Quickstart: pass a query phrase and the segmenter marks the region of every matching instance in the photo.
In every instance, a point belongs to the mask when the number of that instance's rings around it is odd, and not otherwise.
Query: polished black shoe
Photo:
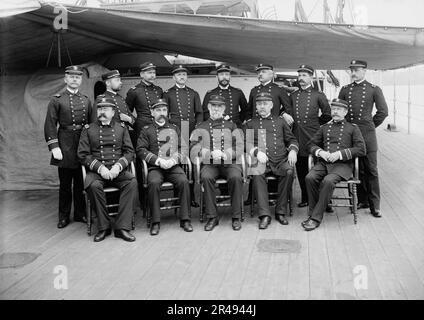
[[[206,224],[204,228],[205,231],[212,231],[216,225],[217,226],[219,223],[219,222],[218,218],[210,218]]]
[[[192,232],[193,230],[193,228],[190,221],[188,220],[182,220],[184,221],[180,221],[180,227],[183,228],[184,231],[188,232]]]
[[[58,228],[65,228],[70,222],[71,221],[67,218],[60,220],[59,221],[57,225]]]
[[[102,241],[108,236],[111,234],[111,229],[105,229],[107,230],[98,231],[96,235],[94,237],[94,242],[98,242]]]
[[[259,229],[268,229],[266,228],[270,225],[271,221],[271,218],[268,216],[263,216],[265,217],[261,217],[260,220],[259,225]]]
[[[284,225],[288,225],[289,224],[288,220],[284,217],[286,216],[284,215],[279,214],[275,216],[275,218],[280,224]]]
[[[195,207],[196,208],[200,206],[199,203],[198,203],[194,200],[192,200],[191,203],[191,207]]]
[[[379,210],[371,210],[371,214],[375,217],[377,218],[381,218],[382,216],[381,211]]]
[[[320,222],[316,221],[312,219],[309,219],[303,226],[303,228],[307,231],[311,231],[319,227],[320,226]]]
[[[308,202],[300,202],[302,203],[298,203],[297,205],[299,208],[306,207],[308,206]]]
[[[150,230],[150,234],[153,236],[158,235],[160,230],[160,223],[153,223]]]
[[[329,204],[326,208],[326,212],[329,213],[334,213],[334,210],[332,206],[330,205]]]
[[[74,221],[77,222],[87,223],[87,218],[84,216],[80,217],[74,217]]]
[[[116,229],[118,230],[114,230],[114,234],[116,238],[120,238],[128,242],[132,242],[136,240],[135,236],[132,235],[129,231],[122,229]]]
[[[238,231],[240,230],[242,226],[241,223],[240,219],[233,219],[232,222],[232,226],[233,230]]]
[[[365,203],[359,202],[357,206],[358,211],[360,209],[368,209],[370,207],[369,204],[370,203]]]

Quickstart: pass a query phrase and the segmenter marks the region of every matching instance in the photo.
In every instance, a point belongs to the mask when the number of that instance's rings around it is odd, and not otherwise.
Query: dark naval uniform
[[[345,100],[349,103],[349,112],[345,120],[357,124],[365,140],[367,152],[365,156],[360,158],[360,177],[361,183],[358,189],[358,199],[360,203],[369,203],[371,210],[380,210],[380,190],[378,177],[377,160],[377,141],[375,129],[381,124],[388,115],[388,108],[381,89],[365,80],[359,83],[354,82],[343,87],[339,94],[339,98]],[[377,110],[374,116],[372,115],[374,103]]]
[[[113,100],[115,104],[115,113],[113,118],[115,122],[119,122],[117,123],[123,122],[120,118],[120,114],[122,113],[130,117],[131,118],[131,122],[124,122],[124,124],[126,124],[130,134],[131,139],[134,146],[135,132],[133,128],[135,124],[136,119],[133,115],[125,101],[125,100],[120,94],[116,92],[116,93],[106,90],[104,94],[103,95],[99,95],[99,97],[103,97],[108,98]]]
[[[283,88],[272,82],[267,83],[269,84],[264,85],[260,84],[260,85],[254,87],[251,91],[249,96],[248,111],[248,115],[247,120],[258,116],[256,110],[255,100],[256,96],[260,93],[266,92],[272,95],[273,107],[270,113],[274,116],[277,116],[291,108],[291,101],[287,91]]]
[[[164,92],[163,99],[168,103],[169,109],[169,121],[177,126],[181,130],[182,121],[185,121],[189,126],[189,131],[186,136],[189,137],[189,135],[194,129],[196,124],[200,123],[203,119],[203,112],[199,94],[191,88],[186,86],[184,88],[180,88],[176,85],[175,85]]]
[[[152,123],[152,118],[150,110],[150,106],[157,100],[163,97],[163,91],[160,87],[153,84],[148,85],[142,81],[134,87],[132,87],[128,90],[127,95],[125,100],[129,108],[130,112],[136,110],[137,116],[134,127],[137,138],[144,126]]]
[[[305,182],[305,178],[308,173],[308,158],[309,152],[307,145],[310,140],[318,130],[321,125],[326,123],[331,120],[331,110],[327,98],[324,93],[310,86],[306,90],[300,89],[290,95],[292,106],[287,109],[287,113],[293,117],[294,121],[292,130],[299,144],[299,151],[296,166],[297,174],[301,191],[301,203],[307,203],[308,201]],[[321,110],[321,116],[319,113]]]
[[[228,182],[228,190],[231,197],[231,203],[233,218],[240,219],[241,217],[242,196],[243,188],[242,169],[241,165],[236,163],[236,159],[243,153],[244,149],[243,133],[236,124],[223,118],[215,120],[209,119],[199,124],[193,132],[190,139],[190,144],[191,154],[197,154],[203,150],[209,152],[203,153],[202,161],[203,163],[200,173],[200,178],[204,188],[204,196],[205,212],[208,219],[217,217],[216,195],[215,184],[216,180],[219,176],[223,176]],[[220,150],[227,154],[228,159],[225,161],[221,160],[219,164],[215,163],[210,155],[213,150]],[[231,155],[227,152],[231,149]]]
[[[110,218],[107,212],[106,202],[106,198],[103,187],[112,186],[120,189],[119,209],[117,218],[115,220],[115,229],[121,229],[129,231],[131,228],[132,216],[134,213],[133,203],[137,190],[137,183],[135,177],[127,169],[134,157],[134,151],[128,130],[125,124],[112,120],[109,125],[104,125],[99,121],[86,126],[82,132],[78,148],[78,157],[81,162],[87,169],[87,174],[84,185],[97,214],[98,220],[98,230],[102,231],[110,228]],[[119,164],[121,168],[119,175],[114,180],[105,180],[99,173],[99,169],[104,166],[109,169],[115,164]]]
[[[337,122],[332,121],[321,126],[310,142],[309,147],[310,153],[317,157],[319,151],[323,150],[331,153],[339,151],[341,159],[333,163],[329,163],[320,157],[319,160],[311,170],[306,177],[306,184],[308,193],[309,207],[309,216],[314,220],[320,223],[322,221],[324,212],[332,196],[335,185],[342,180],[347,180],[352,177],[354,164],[353,159],[357,157],[365,156],[366,149],[364,140],[358,126],[350,123],[345,120]]]
[[[227,120],[234,122],[239,128],[241,125],[247,118],[248,114],[248,106],[246,98],[242,90],[238,88],[232,87],[230,84],[227,89],[223,89],[219,86],[214,89],[207,91],[203,101],[203,119],[206,120],[210,118],[208,107],[208,102],[211,95],[218,95],[224,97],[225,101],[226,108],[224,113],[224,117],[228,116]]]
[[[59,221],[69,219],[72,201],[72,196],[74,201],[74,219],[80,221],[85,217],[85,204],[83,196],[83,182],[81,169],[77,156],[77,149],[82,129],[85,124],[96,121],[97,116],[88,97],[78,91],[75,94],[66,89],[63,93],[55,95],[50,101],[47,110],[44,127],[45,138],[50,151],[58,146],[61,150],[63,155],[63,160],[57,160],[52,157],[50,164],[58,166],[59,178],[60,183],[59,192]],[[73,182],[73,192],[72,189],[72,180]],[[56,127],[59,123],[59,128]]]
[[[253,188],[259,211],[259,217],[270,216],[268,189],[265,178],[266,174],[271,173],[278,176],[278,196],[275,213],[277,215],[286,215],[289,197],[289,191],[292,185],[293,179],[293,167],[290,166],[287,160],[289,151],[294,150],[298,153],[299,147],[297,141],[286,121],[280,117],[271,114],[268,118],[263,118],[259,116],[247,121],[244,127],[246,139],[246,151],[253,157],[257,156],[258,151],[265,153],[268,158],[266,166],[258,164],[256,168],[252,170]]]
[[[171,182],[174,186],[180,200],[180,208],[179,212],[181,221],[186,220],[190,220],[190,189],[189,182],[185,173],[180,164],[180,156],[178,152],[180,145],[180,130],[176,125],[167,121],[161,126],[155,122],[144,127],[138,139],[137,146],[137,157],[146,161],[148,165],[148,193],[147,195],[152,216],[152,224],[160,223],[160,190],[161,184],[165,181]],[[159,158],[175,160],[176,165],[166,170],[162,169],[156,162]]]

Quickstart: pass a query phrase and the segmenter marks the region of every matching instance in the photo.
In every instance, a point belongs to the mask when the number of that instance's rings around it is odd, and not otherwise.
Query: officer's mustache
[[[99,120],[101,118],[106,118],[106,115],[104,114],[99,114],[98,116]]]

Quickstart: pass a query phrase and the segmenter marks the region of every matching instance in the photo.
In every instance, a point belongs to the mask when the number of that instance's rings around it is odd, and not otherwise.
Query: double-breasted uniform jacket
[[[93,123],[85,126],[81,134],[78,150],[78,157],[81,163],[89,170],[98,173],[99,168],[103,165],[109,169],[116,163],[120,164],[124,171],[134,159],[134,150],[127,127],[124,123],[120,123],[112,120],[109,125],[104,125],[99,121]],[[85,183],[85,187],[89,186],[93,180],[93,176],[87,175]]]
[[[119,123],[122,122],[120,118],[120,114],[122,113],[132,118],[130,123],[126,122],[123,123],[127,124],[131,129],[135,123],[135,118],[129,108],[123,97],[118,93],[114,93],[110,91],[106,90],[104,94],[102,95],[97,96],[99,97],[103,97],[109,98],[113,100],[116,106],[114,117],[113,116],[114,121]],[[97,107],[97,105],[95,102],[95,107]]]
[[[349,112],[345,119],[348,121],[357,124],[362,134],[366,144],[367,152],[373,152],[377,151],[377,141],[375,129],[381,124],[388,115],[388,109],[382,90],[378,87],[365,80],[359,83],[354,82],[341,88],[339,95],[339,98],[349,102]],[[372,115],[374,102],[377,110],[374,116]]]
[[[160,87],[153,84],[149,85],[142,81],[134,87],[132,87],[128,90],[127,95],[125,100],[129,108],[130,112],[136,110],[137,116],[136,122],[134,128],[136,131],[137,137],[144,126],[154,122],[151,115],[150,106],[157,100],[163,97],[163,91]]]
[[[306,157],[308,156],[309,152],[307,145],[322,124],[324,124],[331,120],[331,110],[327,98],[324,93],[310,86],[306,90],[300,89],[290,95],[292,105],[287,109],[287,113],[293,117],[294,121],[292,130],[299,144],[299,156]],[[321,116],[319,113],[321,110]]]
[[[219,95],[225,98],[225,102],[226,108],[224,113],[224,117],[228,115],[228,120],[233,122],[240,127],[243,122],[247,119],[248,111],[248,104],[245,96],[242,90],[229,85],[227,89],[223,89],[219,86],[211,90],[207,91],[203,101],[203,110],[204,120],[208,120],[210,116],[208,108],[208,102],[211,95]]]
[[[278,116],[271,115],[266,118],[259,117],[248,120],[245,124],[244,127],[246,142],[246,152],[255,157],[259,151],[264,152],[268,158],[268,164],[273,173],[284,177],[288,168],[290,167],[287,161],[289,151],[294,150],[298,153],[299,146],[297,141],[286,121]]]
[[[180,131],[178,127],[166,120],[165,124],[161,126],[154,122],[151,124],[144,127],[139,136],[136,149],[137,156],[147,162],[149,170],[154,169],[159,169],[160,167],[155,164],[156,160],[160,157],[166,159],[175,159],[176,164],[180,163]],[[178,168],[182,172],[182,168],[178,166],[174,166],[170,170]]]
[[[227,153],[228,162],[235,159],[244,152],[244,138],[242,130],[238,128],[236,124],[233,122],[222,118],[214,120],[210,118],[197,125],[190,138],[190,154],[201,156],[202,148],[210,151],[202,156],[204,157],[208,154],[210,156],[210,152],[217,150]],[[231,155],[227,152],[231,149]],[[225,160],[223,164],[227,164]]]
[[[45,139],[50,150],[57,147],[61,149],[63,156],[63,160],[57,160],[51,157],[51,164],[64,168],[78,168],[80,164],[77,157],[77,150],[80,137],[83,126],[97,120],[97,115],[88,97],[80,92],[72,93],[66,89],[64,92],[54,95],[48,104],[44,127],[44,131]],[[59,128],[56,127],[59,123]]]
[[[350,123],[345,120],[334,122],[333,120],[328,123],[321,126],[312,139],[309,144],[310,153],[316,156],[319,151],[323,150],[331,153],[340,151],[342,159],[330,164],[320,157],[316,165],[326,167],[328,173],[332,173],[337,174],[346,180],[350,179],[352,177],[353,169],[353,158],[358,157],[365,156],[366,152],[366,148],[364,140],[360,130],[357,125]]]
[[[163,97],[168,104],[169,108],[169,122],[176,125],[181,131],[181,121],[188,121],[190,127],[189,130],[190,132],[194,129],[195,125],[203,120],[203,112],[199,94],[194,90],[187,86],[180,88],[176,85],[175,85],[164,92]]]
[[[256,106],[255,101],[256,97],[259,93],[266,92],[272,94],[273,106],[271,113],[274,116],[279,116],[282,112],[286,112],[291,106],[291,101],[287,91],[283,88],[272,82],[265,85],[260,84],[260,85],[254,87],[251,91],[249,97],[248,110],[248,114],[247,119],[250,119],[254,117],[258,117],[256,110]]]

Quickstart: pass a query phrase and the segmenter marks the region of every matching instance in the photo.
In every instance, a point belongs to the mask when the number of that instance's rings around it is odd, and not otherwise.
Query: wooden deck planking
[[[424,299],[424,293],[424,187],[422,183],[424,176],[424,150],[414,147],[421,144],[420,137],[379,130],[379,164],[383,219],[375,219],[365,210],[359,210],[358,225],[354,225],[347,208],[337,208],[335,214],[327,214],[320,228],[310,233],[303,231],[300,225],[306,214],[306,209],[296,208],[288,226],[282,226],[274,220],[268,230],[257,230],[258,217],[250,218],[248,206],[241,232],[231,230],[231,216],[229,210],[220,210],[221,224],[212,232],[205,232],[198,220],[198,210],[194,210],[193,219],[194,233],[186,233],[179,228],[178,221],[171,212],[162,219],[160,236],[150,237],[141,215],[137,217],[136,243],[126,243],[111,236],[101,243],[95,243],[85,234],[85,225],[74,223],[62,230],[57,229],[57,191],[1,192],[0,230],[2,241],[1,252],[37,252],[41,254],[35,261],[21,268],[0,269],[0,299],[7,299],[275,299]],[[300,241],[302,247],[300,253],[280,253],[260,252],[257,247],[259,239],[283,239]],[[53,287],[54,276],[53,270],[56,265],[64,265],[68,268],[69,290],[58,290]],[[363,264],[368,270],[368,290],[354,289],[354,267]],[[299,189],[296,181],[295,199],[298,200]]]

